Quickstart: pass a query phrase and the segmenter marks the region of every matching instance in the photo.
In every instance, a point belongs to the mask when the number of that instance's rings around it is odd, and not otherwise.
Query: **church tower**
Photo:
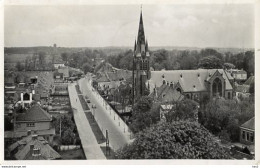
[[[141,10],[139,25],[137,41],[135,40],[134,48],[133,61],[133,99],[134,101],[140,97],[145,95],[147,90],[146,85],[146,81],[149,80],[151,75],[150,70],[150,61],[149,63],[150,54],[148,48],[148,43],[146,39],[145,38],[144,28],[143,23],[142,12]]]

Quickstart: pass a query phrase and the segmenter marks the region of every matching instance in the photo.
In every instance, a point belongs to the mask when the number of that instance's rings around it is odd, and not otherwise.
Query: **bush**
[[[181,121],[168,123],[166,122],[161,122],[137,134],[136,138],[132,144],[128,145],[122,149],[117,152],[119,159],[228,159],[229,157],[223,148],[219,146],[217,142],[215,142],[213,137],[209,131],[199,124],[195,122]]]

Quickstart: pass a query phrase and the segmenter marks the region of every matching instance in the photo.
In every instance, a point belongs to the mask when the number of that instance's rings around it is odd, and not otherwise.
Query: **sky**
[[[6,47],[52,46],[55,42],[59,47],[90,47],[125,46],[129,47],[134,46],[134,41],[137,35],[140,15],[140,5],[90,5],[38,6],[5,6],[4,13],[4,46]],[[194,47],[217,47],[254,48],[254,6],[249,4],[219,4],[209,5],[203,4],[149,5],[147,4],[142,6],[145,35],[148,40],[149,46],[171,46]]]

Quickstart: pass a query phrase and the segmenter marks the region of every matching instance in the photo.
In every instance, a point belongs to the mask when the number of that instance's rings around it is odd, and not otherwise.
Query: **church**
[[[210,99],[216,97],[221,97],[227,99],[233,99],[234,92],[233,91],[234,79],[231,74],[222,69],[207,69],[185,70],[170,70],[152,71],[150,67],[150,54],[147,41],[145,37],[142,12],[141,10],[139,25],[137,40],[134,45],[132,79],[133,93],[132,91],[134,101],[138,100],[141,96],[148,95],[155,100],[162,101],[170,101],[179,99],[180,96],[177,96],[178,98],[169,98],[174,94],[180,94],[187,98],[195,100],[199,102],[204,99]],[[168,88],[166,85],[172,86]],[[165,96],[168,99],[164,99]]]

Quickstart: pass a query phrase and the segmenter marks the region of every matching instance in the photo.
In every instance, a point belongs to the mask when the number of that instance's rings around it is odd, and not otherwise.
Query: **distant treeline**
[[[155,70],[163,70],[161,69],[172,70],[195,69],[202,68],[207,69],[224,68],[228,69],[233,68],[242,69],[246,71],[249,75],[254,74],[254,67],[255,63],[254,58],[254,51],[248,51],[236,53],[227,52],[221,53],[214,49],[208,49],[203,49],[199,51],[197,50],[171,50],[171,51],[163,49],[158,50],[154,51],[151,51],[151,59],[150,57],[151,67]],[[109,56],[106,60],[114,66],[118,68],[131,70],[133,65],[133,50],[129,50],[116,55]]]

